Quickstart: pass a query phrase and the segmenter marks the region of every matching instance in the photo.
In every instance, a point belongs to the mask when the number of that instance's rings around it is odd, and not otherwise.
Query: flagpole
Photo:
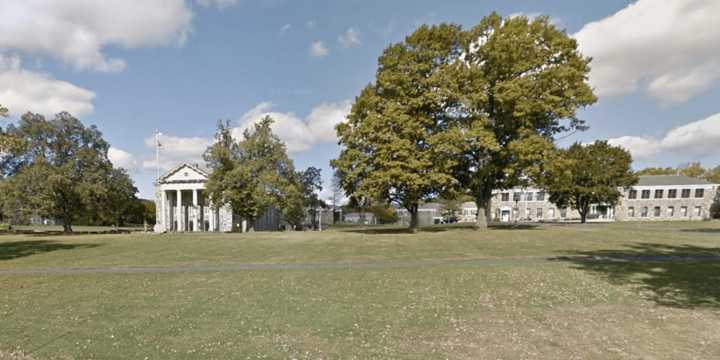
[[[159,183],[160,173],[160,149],[161,145],[160,141],[160,137],[162,134],[158,131],[156,130],[155,138],[156,140],[156,170],[156,182]]]

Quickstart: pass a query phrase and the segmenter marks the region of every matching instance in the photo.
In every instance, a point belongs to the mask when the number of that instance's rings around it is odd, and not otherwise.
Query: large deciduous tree
[[[638,180],[637,176],[631,169],[632,158],[629,152],[619,147],[610,146],[606,141],[598,141],[588,145],[576,143],[566,149],[559,150],[555,159],[544,174],[543,186],[549,195],[549,200],[560,208],[569,206],[578,211],[581,217],[581,222],[585,224],[591,204],[606,204],[613,207],[622,195],[621,189],[626,189],[636,184]]]
[[[288,158],[285,144],[270,130],[273,120],[267,116],[243,133],[243,139],[237,142],[231,137],[231,130],[227,124],[219,124],[216,141],[206,152],[205,159],[213,171],[208,182],[207,190],[215,207],[229,204],[234,214],[248,221],[251,231],[258,217],[271,206],[279,210],[284,220],[293,225],[300,225],[304,214],[302,193],[292,161]]]
[[[124,171],[114,169],[107,155],[109,144],[103,139],[100,131],[94,126],[86,127],[70,114],[64,112],[56,115],[54,119],[48,121],[41,115],[29,113],[23,115],[17,125],[10,124],[7,128],[7,134],[20,144],[4,152],[0,158],[0,168],[4,176],[3,187],[5,212],[24,215],[35,214],[59,220],[62,224],[65,232],[71,232],[73,222],[81,217],[88,218],[88,212],[94,212],[91,217],[113,216],[117,220],[117,215],[110,215],[110,209],[122,208],[135,198],[136,189]]]
[[[456,25],[422,26],[402,42],[388,47],[381,56],[375,82],[364,89],[354,103],[348,121],[337,126],[342,153],[332,164],[342,173],[346,192],[354,196],[381,197],[400,204],[416,215],[419,201],[429,196],[468,189],[479,206],[476,228],[486,228],[492,190],[520,185],[543,173],[543,165],[554,149],[553,138],[560,133],[585,129],[584,122],[575,116],[578,109],[592,104],[597,100],[587,82],[590,60],[579,53],[576,41],[541,16],[532,20],[525,17],[503,18],[494,13],[466,32]]]
[[[408,210],[411,216],[410,227],[414,232],[418,227],[418,207],[422,200],[450,188],[454,182],[450,170],[454,164],[454,160],[440,161],[438,155],[445,147],[443,130],[447,127],[446,104],[455,102],[456,93],[448,89],[454,81],[447,72],[459,50],[461,31],[458,26],[445,24],[431,27],[423,26],[403,41],[387,48],[380,57],[375,83],[367,86],[356,99],[346,122],[339,124],[337,128],[340,143],[343,147],[340,156],[331,163],[340,175],[346,193],[356,199],[381,199],[398,204]]]
[[[477,228],[486,228],[493,189],[510,188],[531,180],[538,181],[537,176],[543,172],[543,166],[553,152],[552,138],[561,133],[585,129],[584,122],[575,116],[578,109],[592,104],[597,100],[587,82],[591,61],[579,52],[576,41],[551,23],[547,17],[539,17],[531,20],[525,17],[502,18],[496,14],[492,14],[464,34],[462,61],[456,62],[460,92],[456,121],[462,131],[455,131],[455,142],[461,144],[462,159],[454,174],[473,195],[478,206]]]

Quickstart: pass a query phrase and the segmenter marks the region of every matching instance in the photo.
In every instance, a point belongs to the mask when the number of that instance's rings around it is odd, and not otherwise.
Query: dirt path
[[[69,267],[6,269],[0,270],[0,276],[37,275],[71,275],[94,274],[131,274],[154,273],[196,273],[219,272],[233,272],[259,270],[302,270],[325,269],[368,269],[409,268],[437,266],[493,267],[507,265],[533,265],[547,263],[608,262],[656,262],[660,263],[673,262],[720,262],[720,256],[625,256],[566,256],[548,257],[538,256],[516,257],[460,259],[439,259],[408,261],[354,262],[281,263],[240,263],[216,265],[139,266],[121,267],[81,267],[77,268]]]

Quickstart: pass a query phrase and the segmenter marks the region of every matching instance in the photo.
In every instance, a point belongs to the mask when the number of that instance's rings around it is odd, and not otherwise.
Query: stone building
[[[624,192],[619,202],[614,207],[607,204],[592,204],[588,217],[588,221],[639,221],[662,220],[701,220],[710,218],[709,209],[718,191],[719,185],[701,179],[682,176],[640,176],[638,184]],[[571,221],[581,219],[578,211],[567,208],[559,208],[549,201],[547,194],[540,189],[529,187],[494,192],[491,205],[491,217],[493,221],[506,222]],[[473,222],[477,213],[477,207],[473,201],[462,204],[460,222]]]

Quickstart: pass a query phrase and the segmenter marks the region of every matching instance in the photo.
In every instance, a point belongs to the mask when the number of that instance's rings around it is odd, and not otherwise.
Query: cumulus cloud
[[[160,166],[161,170],[166,171],[182,163],[200,164],[204,164],[202,156],[205,151],[213,142],[213,138],[197,137],[185,137],[166,135],[161,135],[159,140],[161,145],[160,156]],[[156,161],[154,157],[142,161],[142,167],[153,171],[156,167]],[[155,135],[145,138],[145,145],[149,148],[155,149],[156,145],[156,140]]]
[[[290,112],[285,113],[273,111],[273,104],[269,102],[263,102],[257,105],[241,116],[237,122],[237,127],[232,128],[232,134],[235,139],[241,139],[245,130],[250,128],[265,116],[271,116],[275,122],[272,126],[272,130],[286,145],[289,153],[295,153],[307,150],[319,143],[336,141],[335,125],[345,119],[350,110],[350,100],[336,103],[323,103],[314,108],[307,117],[301,118]],[[161,145],[160,164],[161,171],[167,171],[182,163],[189,163],[204,164],[202,156],[206,149],[214,142],[214,138],[198,137],[186,137],[166,135],[160,135],[160,141]],[[154,155],[144,159],[140,164],[143,169],[155,171],[156,167],[156,161]],[[145,144],[148,149],[155,149],[156,143],[155,135],[145,138]],[[124,155],[114,150],[113,156],[118,163],[125,161]]]
[[[609,139],[608,141],[611,145],[620,146],[624,148],[631,153],[634,158],[639,159],[648,159],[661,151],[660,142],[656,139],[651,137],[631,136],[623,136],[617,138]]]
[[[290,24],[286,24],[282,26],[280,30],[280,34],[282,35],[289,31],[292,27],[292,25]]]
[[[29,111],[46,115],[51,115],[63,111],[67,111],[77,116],[83,115],[93,111],[92,99],[96,96],[93,92],[64,81],[54,79],[51,75],[39,72],[30,71],[23,68],[19,56],[7,57],[0,55],[0,97],[3,105],[9,109],[12,115],[19,115]]]
[[[715,154],[720,155],[720,150],[717,145],[720,144],[720,112],[704,119],[686,124],[675,128],[671,130],[662,138],[658,138],[647,136],[625,136],[608,140],[610,144],[622,146],[627,149],[635,158],[644,159],[651,158],[663,152],[683,153],[689,158],[695,159]]]
[[[322,41],[316,41],[311,44],[309,51],[311,56],[316,57],[323,57],[328,55],[329,51]]]
[[[347,48],[358,47],[362,45],[360,38],[360,34],[355,28],[351,27],[346,31],[338,36],[338,41],[343,47]]]
[[[239,0],[197,0],[197,2],[200,6],[207,7],[216,7],[220,9],[221,9],[239,4]]]
[[[108,151],[108,157],[114,167],[118,168],[122,168],[130,171],[134,170],[137,166],[137,162],[133,155],[128,152],[118,148],[114,147],[110,147]]]
[[[578,40],[581,52],[593,58],[590,80],[600,96],[624,94],[641,90],[665,103],[682,102],[716,85],[720,79],[720,47],[711,45],[720,43],[720,26],[715,26],[720,8],[720,0],[664,0],[661,6],[654,0],[639,0],[605,19],[586,24],[574,37]]]
[[[5,20],[0,21],[0,48],[10,49],[27,54],[56,57],[80,70],[93,70],[107,72],[122,71],[126,65],[123,59],[109,58],[102,52],[104,47],[113,46],[132,48],[167,45],[173,43],[183,43],[191,29],[192,14],[184,0],[110,0],[98,1],[76,0],[25,0],[21,1],[0,1],[0,12]]]
[[[273,112],[273,104],[269,102],[260,103],[242,116],[239,120],[239,127],[233,129],[233,136],[237,139],[242,138],[242,133],[265,116],[271,116],[275,122],[272,126],[273,132],[279,136],[286,144],[289,152],[294,153],[307,150],[318,143],[336,141],[335,125],[344,120],[350,110],[350,101],[345,101],[337,103],[324,103],[314,108],[308,116],[303,119],[292,113]]]

